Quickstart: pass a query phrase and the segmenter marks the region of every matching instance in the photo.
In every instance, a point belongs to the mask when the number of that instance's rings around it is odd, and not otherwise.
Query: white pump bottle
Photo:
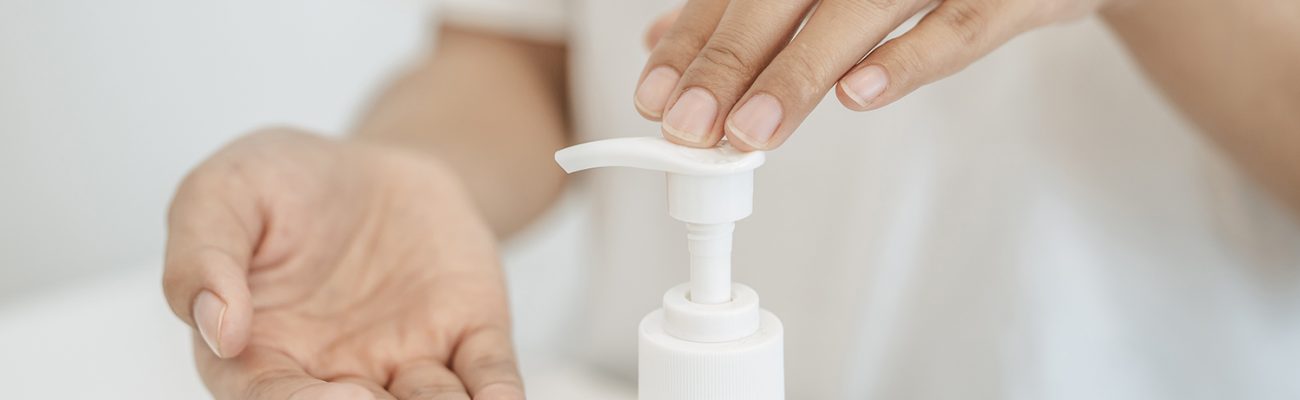
[[[731,282],[731,251],[734,222],[752,214],[753,170],[765,163],[763,152],[740,152],[726,143],[705,149],[676,145],[658,137],[635,137],[595,141],[559,150],[554,157],[565,171],[571,173],[591,168],[620,166],[667,172],[668,211],[672,217],[686,223],[690,266],[690,282],[672,288],[664,295],[662,308],[652,312],[643,319],[639,327],[638,400],[784,400],[783,328],[779,318],[760,308],[758,294],[749,287]]]

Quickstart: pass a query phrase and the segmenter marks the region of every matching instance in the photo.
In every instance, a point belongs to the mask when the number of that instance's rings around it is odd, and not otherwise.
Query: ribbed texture
[[[735,342],[705,344],[683,341],[666,334],[662,329],[662,313],[656,312],[647,317],[641,324],[639,355],[639,400],[784,400],[783,348],[782,343],[783,333],[779,320],[764,310],[762,326],[757,334]]]

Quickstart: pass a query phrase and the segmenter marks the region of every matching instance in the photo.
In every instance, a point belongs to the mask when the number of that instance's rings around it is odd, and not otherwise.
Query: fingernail
[[[774,134],[782,119],[782,108],[780,102],[773,96],[764,93],[753,96],[738,110],[729,117],[728,126],[731,133],[739,135],[746,144],[757,147],[764,147]]]
[[[867,107],[888,87],[888,79],[887,74],[884,68],[878,65],[871,65],[851,73],[842,80],[841,84],[846,94],[858,105],[862,107]]]
[[[649,73],[638,88],[635,95],[635,104],[644,114],[656,117],[660,117],[670,94],[676,86],[680,76],[676,71],[669,67],[664,66],[656,68]]]
[[[691,89],[684,93],[667,113],[664,119],[663,128],[669,134],[683,141],[690,143],[701,143],[713,128],[718,108],[717,102],[711,94],[705,89],[696,87]]]
[[[218,357],[222,357],[220,345],[221,330],[227,306],[222,300],[210,291],[204,290],[195,298],[193,309],[193,318],[201,336],[205,342]]]

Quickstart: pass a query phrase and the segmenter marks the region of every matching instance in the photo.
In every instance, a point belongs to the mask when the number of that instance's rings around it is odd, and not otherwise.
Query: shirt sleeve
[[[491,31],[506,35],[545,42],[562,42],[567,39],[568,25],[568,0],[438,0],[437,16],[444,23]]]

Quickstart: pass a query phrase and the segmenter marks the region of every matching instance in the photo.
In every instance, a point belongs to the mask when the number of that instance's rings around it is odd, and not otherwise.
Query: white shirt
[[[829,99],[757,173],[754,215],[737,224],[734,277],[759,291],[764,306],[781,317],[786,327],[788,399],[1300,399],[1300,227],[1282,206],[1244,176],[1160,97],[1099,21],[1087,20],[1024,34],[957,75],[924,88],[881,110],[853,114]],[[659,303],[663,290],[687,279],[683,227],[666,216],[661,174],[597,170],[581,182],[593,191],[598,235],[591,255],[596,265],[584,353],[593,364],[627,377],[635,377],[636,323]],[[580,139],[659,134],[658,125],[641,119],[632,108],[632,91],[647,55],[640,38],[649,22],[669,5],[660,1],[488,1],[511,12],[493,14],[469,0],[446,2],[463,23],[475,23],[532,37],[566,36],[570,46],[575,120]],[[511,16],[533,15],[518,23],[501,23]]]

